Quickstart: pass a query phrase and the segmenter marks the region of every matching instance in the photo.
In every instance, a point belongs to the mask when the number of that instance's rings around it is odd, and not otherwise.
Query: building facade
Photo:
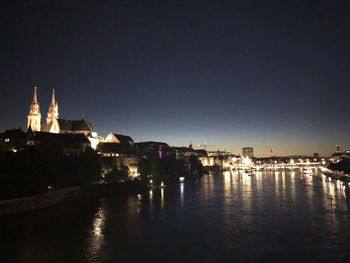
[[[52,133],[60,133],[60,127],[58,121],[59,114],[58,113],[58,104],[55,98],[55,91],[53,88],[51,103],[49,107],[46,120],[46,124],[44,127],[43,131],[49,132]]]
[[[242,157],[244,158],[249,157],[247,158],[252,158],[254,157],[253,148],[254,147],[242,147]]]
[[[41,117],[40,108],[37,95],[37,87],[34,87],[34,91],[33,100],[30,106],[29,113],[27,117],[28,120],[27,125],[27,129],[33,132],[43,132],[59,134],[82,134],[86,136],[90,141],[91,147],[95,149],[100,140],[93,128],[91,124],[84,119],[76,120],[71,120],[59,118],[58,103],[55,96],[55,91],[53,88],[52,93],[51,102],[47,113],[46,122],[43,126],[41,122]]]
[[[40,106],[38,102],[37,93],[37,88],[35,85],[34,90],[33,100],[32,102],[29,109],[29,113],[27,116],[27,128],[28,130],[37,131],[41,131],[41,119]]]

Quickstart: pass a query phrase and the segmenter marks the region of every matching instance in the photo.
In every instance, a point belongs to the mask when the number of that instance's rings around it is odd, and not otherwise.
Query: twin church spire
[[[28,120],[27,125],[27,129],[29,129],[33,131],[40,131],[42,130],[41,125],[41,119],[40,106],[38,100],[37,92],[37,88],[35,85],[34,90],[33,100],[30,106],[29,113],[27,117]],[[46,124],[43,129],[45,131],[58,133],[59,131],[59,127],[57,121],[59,115],[58,112],[58,104],[55,97],[55,91],[53,88],[52,92],[52,96],[51,103],[49,107],[46,120]]]
[[[35,85],[34,90],[33,100],[32,102],[29,109],[29,113],[27,117],[27,128],[32,130],[33,131],[40,131],[41,129],[41,117],[40,108],[37,97],[37,88]]]
[[[35,85],[34,89],[33,102],[33,104],[38,104],[37,95],[37,88]]]
[[[55,89],[53,89],[52,92],[52,96],[51,103],[48,110],[47,117],[47,123],[48,123],[54,119],[58,119],[58,103],[56,102],[55,95]]]

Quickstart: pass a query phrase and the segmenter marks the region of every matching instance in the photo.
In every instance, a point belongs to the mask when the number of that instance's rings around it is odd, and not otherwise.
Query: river
[[[169,185],[162,189],[156,189],[145,194],[95,200],[89,199],[79,200],[28,213],[7,216],[0,218],[0,262],[205,262],[350,262],[350,212],[349,187],[340,182],[330,182],[315,169],[313,175],[303,175],[298,169],[293,172],[282,171],[258,172],[253,176],[237,172],[226,172],[222,175],[205,175],[197,181]]]

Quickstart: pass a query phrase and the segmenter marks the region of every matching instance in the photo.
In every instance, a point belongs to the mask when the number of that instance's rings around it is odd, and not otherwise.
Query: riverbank
[[[95,184],[83,187],[73,187],[50,191],[44,194],[21,198],[0,201],[0,216],[11,214],[21,213],[40,209],[52,206],[64,202],[87,197],[98,198],[112,196],[134,194],[140,193],[144,188],[143,184],[139,181],[127,181],[129,182],[106,184]]]
[[[11,214],[20,213],[39,209],[47,207],[63,202],[80,198],[86,196],[86,194],[81,187],[73,187],[51,191],[44,194],[32,196],[31,197],[19,198],[8,200],[0,201],[0,216]]]

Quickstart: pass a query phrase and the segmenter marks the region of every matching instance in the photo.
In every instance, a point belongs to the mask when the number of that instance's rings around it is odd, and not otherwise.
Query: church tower
[[[37,97],[37,88],[35,85],[34,90],[33,100],[30,106],[29,113],[27,117],[28,120],[27,125],[27,129],[29,129],[29,128],[33,131],[40,131],[41,129],[41,117],[40,108]]]
[[[51,103],[48,110],[46,122],[48,123],[53,121],[53,119],[58,119],[58,103],[56,102],[55,95],[55,91],[53,88],[52,93],[52,98]]]
[[[46,120],[46,124],[44,128],[44,131],[54,133],[60,133],[60,131],[58,121],[58,115],[59,117],[58,110],[58,104],[55,98],[55,91],[53,88],[52,93],[52,98],[51,103],[49,107]]]

